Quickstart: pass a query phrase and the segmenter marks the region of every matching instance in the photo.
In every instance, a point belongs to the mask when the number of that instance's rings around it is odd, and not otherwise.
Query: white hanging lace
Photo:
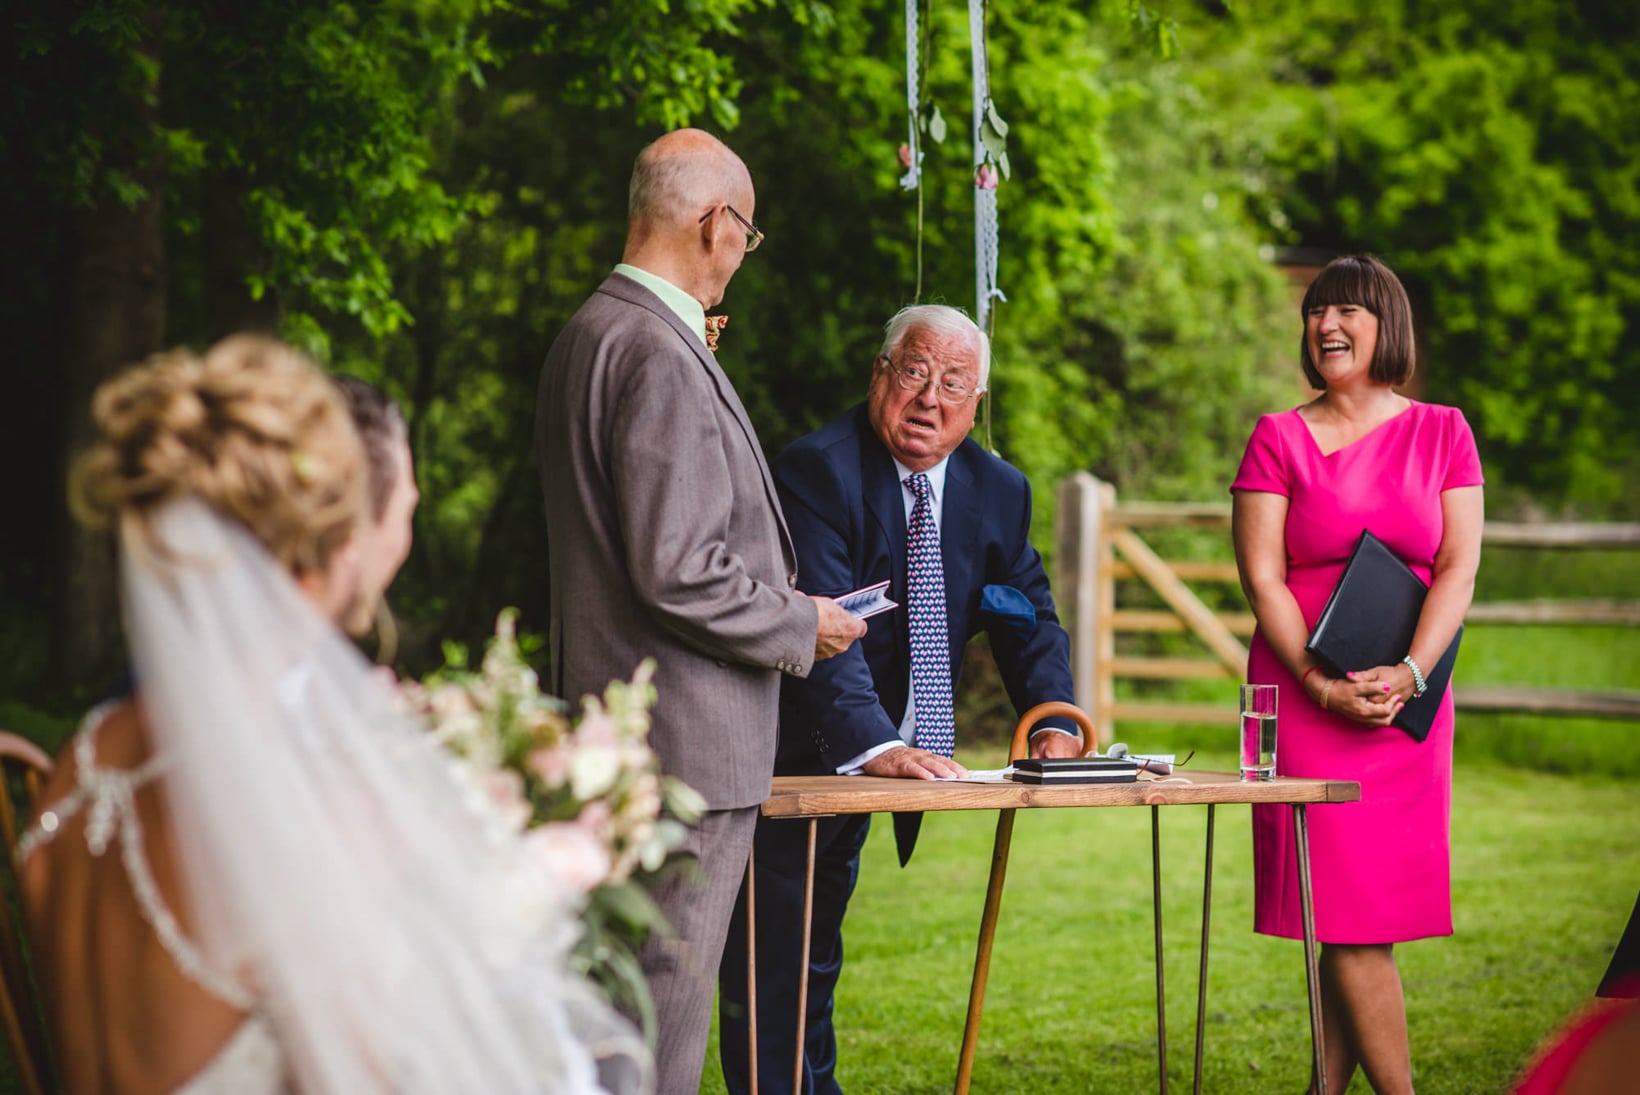
[[[988,330],[993,299],[1005,299],[997,285],[997,268],[999,245],[997,190],[975,187],[975,256],[976,290],[975,322],[983,330]],[[973,110],[971,134],[975,171],[985,162],[986,153],[980,134],[990,96],[985,31],[985,0],[969,0]]]
[[[906,64],[906,92],[908,127],[908,143],[911,162],[906,172],[899,180],[902,189],[915,190],[920,184],[922,155],[920,144],[918,109],[920,96],[918,54],[919,23],[918,0],[905,0]]]

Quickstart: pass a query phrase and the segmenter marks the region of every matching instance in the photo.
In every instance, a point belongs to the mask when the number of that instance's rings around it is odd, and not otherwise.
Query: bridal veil
[[[152,551],[121,548],[122,590],[133,665],[157,753],[167,759],[163,785],[200,944],[211,963],[243,981],[278,1032],[291,1079],[301,1090],[336,1092],[639,1092],[651,1084],[647,1054],[639,1038],[567,964],[579,912],[569,889],[529,874],[515,839],[489,821],[478,791],[463,784],[432,737],[398,708],[393,688],[310,603],[290,577],[245,530],[192,496],[167,503],[152,515]]]

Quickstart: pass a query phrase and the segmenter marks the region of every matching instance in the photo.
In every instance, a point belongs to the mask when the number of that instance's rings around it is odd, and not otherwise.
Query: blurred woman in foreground
[[[83,518],[118,530],[124,618],[138,692],[90,713],[59,764],[21,847],[26,912],[66,1090],[138,1092],[599,1091],[601,1083],[636,1089],[648,1068],[633,1035],[564,964],[577,917],[562,888],[520,870],[516,845],[491,826],[428,735],[396,713],[395,697],[336,626],[362,602],[374,599],[356,537],[366,517],[366,471],[360,443],[337,388],[299,355],[275,341],[239,335],[197,358],[183,351],[161,357],[102,386],[93,405],[100,438],[75,471],[74,499]]]

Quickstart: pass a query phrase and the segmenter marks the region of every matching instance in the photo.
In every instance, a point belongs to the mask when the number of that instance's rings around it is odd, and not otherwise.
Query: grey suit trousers
[[[656,1048],[657,1095],[698,1095],[711,1024],[714,987],[731,914],[747,869],[759,806],[707,812],[690,831],[680,851],[699,865],[699,872],[685,870],[672,875],[655,896],[670,914],[678,935],[676,939],[651,938],[640,958],[657,1009],[659,1042]]]

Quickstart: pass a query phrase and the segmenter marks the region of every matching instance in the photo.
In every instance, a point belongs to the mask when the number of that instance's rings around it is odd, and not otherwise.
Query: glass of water
[[[1276,685],[1258,685],[1248,684],[1240,687],[1240,723],[1241,729],[1239,766],[1241,779],[1245,781],[1269,781],[1275,779],[1275,762],[1278,690]]]

